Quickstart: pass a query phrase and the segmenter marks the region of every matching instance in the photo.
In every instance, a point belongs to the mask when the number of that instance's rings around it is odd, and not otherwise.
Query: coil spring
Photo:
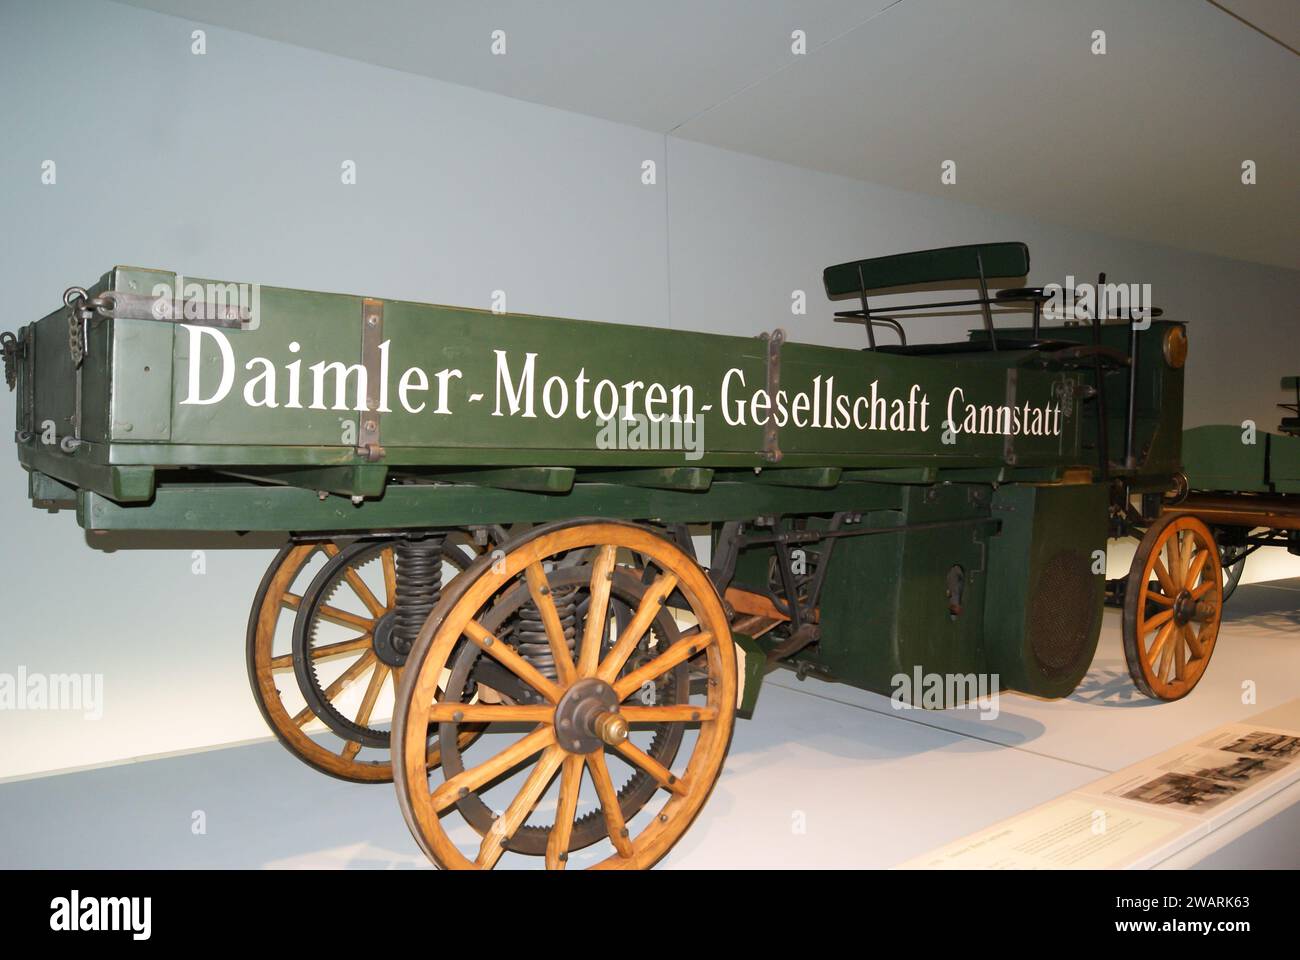
[[[393,613],[393,647],[404,654],[409,653],[430,612],[440,599],[442,582],[442,558],[443,536],[436,535],[423,537],[405,537],[394,543],[396,583],[396,594]]]
[[[519,654],[548,679],[557,680],[558,672],[540,612],[534,603],[530,600],[517,611],[518,622],[513,632],[513,638]],[[553,588],[551,594],[572,657],[578,625],[578,587]]]

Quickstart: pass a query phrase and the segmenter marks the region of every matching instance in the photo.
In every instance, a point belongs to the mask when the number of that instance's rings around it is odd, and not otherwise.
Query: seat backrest
[[[1029,273],[1029,254],[1027,246],[1019,241],[949,247],[898,254],[843,263],[825,268],[823,278],[828,299],[835,300],[853,298],[882,289],[967,280],[976,281],[983,275],[986,280],[1022,278]]]

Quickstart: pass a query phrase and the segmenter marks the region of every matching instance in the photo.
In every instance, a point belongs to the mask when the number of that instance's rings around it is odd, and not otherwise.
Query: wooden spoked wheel
[[[1185,697],[1200,680],[1213,653],[1220,624],[1223,602],[1223,579],[1219,552],[1210,528],[1194,516],[1167,515],[1147,530],[1133,559],[1125,592],[1123,639],[1130,673],[1137,687],[1148,696],[1166,701]]]
[[[725,612],[711,581],[691,557],[647,528],[620,522],[574,521],[541,527],[505,546],[503,554],[478,559],[443,595],[412,650],[398,694],[392,738],[400,752],[393,770],[400,806],[417,843],[434,862],[444,868],[492,868],[500,863],[646,869],[663,857],[693,822],[716,782],[732,735],[736,696],[735,656]],[[424,738],[429,725],[437,723],[442,739],[465,724],[487,724],[473,751],[461,751],[457,771],[430,774],[423,760]],[[545,656],[486,626],[507,621],[496,607],[517,602],[519,589],[526,590],[544,628]],[[471,647],[507,674],[490,689],[482,681],[461,691],[445,680]],[[685,729],[680,749],[654,756],[635,741],[639,730],[677,726]],[[631,803],[614,784],[629,777],[648,777],[654,796]],[[628,581],[639,585],[635,598],[625,599],[632,616],[616,618],[614,598]],[[646,646],[666,608],[679,627]],[[469,813],[484,805],[498,814],[484,829],[475,826]],[[672,696],[647,698],[646,691],[671,682]],[[556,600],[577,611],[567,629]],[[686,665],[695,682],[667,681]],[[597,810],[595,836],[583,829]]]
[[[374,624],[393,609],[394,597],[392,543],[372,542],[343,547],[331,541],[289,543],[273,560],[263,578],[250,613],[246,652],[250,686],[263,717],[280,742],[296,757],[321,772],[352,782],[377,783],[392,780],[391,760],[387,743],[339,734],[326,724],[324,728],[294,675],[293,637],[299,612],[316,583],[338,577],[346,586],[346,596],[335,595],[315,604],[317,616],[343,633],[315,646],[312,654],[329,673],[321,691],[363,728],[390,710],[397,679],[392,668],[380,663],[374,648]],[[444,547],[445,575],[448,579],[469,564],[474,555],[468,543],[448,544]],[[354,562],[358,547],[374,553],[371,571],[362,572]],[[427,759],[433,765],[439,760],[436,746],[430,746]]]

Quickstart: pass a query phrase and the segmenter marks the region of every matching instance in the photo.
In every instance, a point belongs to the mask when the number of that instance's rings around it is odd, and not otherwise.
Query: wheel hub
[[[395,616],[391,610],[380,618],[373,629],[372,643],[375,654],[381,662],[391,667],[404,667],[410,649],[394,633]]]
[[[556,706],[555,717],[555,735],[560,747],[572,753],[590,753],[607,745],[615,746],[627,740],[628,730],[627,722],[619,712],[619,698],[611,685],[595,677],[589,677],[577,681],[569,687]]]
[[[1181,626],[1193,621],[1208,622],[1214,618],[1214,606],[1211,601],[1193,599],[1189,591],[1183,589],[1175,599],[1173,607],[1173,619],[1176,624]]]

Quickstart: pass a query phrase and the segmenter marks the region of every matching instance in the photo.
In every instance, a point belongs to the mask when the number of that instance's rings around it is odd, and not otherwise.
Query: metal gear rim
[[[292,651],[295,675],[301,692],[312,711],[338,737],[373,748],[386,749],[390,746],[390,731],[360,725],[343,715],[326,696],[315,665],[309,654],[315,644],[318,619],[316,612],[321,604],[330,600],[343,583],[348,569],[359,570],[378,559],[384,550],[392,548],[388,541],[361,541],[343,548],[322,567],[305,591],[298,615],[294,623]],[[444,560],[462,571],[472,561],[455,544],[445,543],[442,552]],[[372,634],[370,650],[374,651],[374,639]]]

